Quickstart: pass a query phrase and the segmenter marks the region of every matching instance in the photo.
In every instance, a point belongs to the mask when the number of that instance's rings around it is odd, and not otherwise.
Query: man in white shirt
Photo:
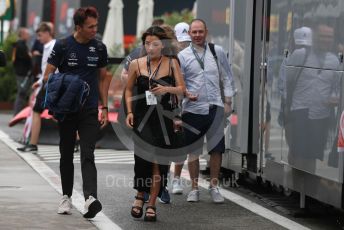
[[[41,127],[41,119],[40,114],[44,111],[43,104],[45,96],[45,91],[42,86],[43,77],[42,74],[38,81],[35,82],[32,87],[36,92],[36,98],[35,103],[33,109],[31,131],[30,143],[22,147],[18,148],[19,151],[26,152],[35,152],[39,150],[37,146]],[[37,38],[44,46],[42,61],[41,68],[43,73],[44,73],[47,63],[48,58],[53,48],[56,41],[53,36],[53,24],[49,22],[42,22],[36,31]]]
[[[185,138],[189,155],[188,162],[188,166],[192,183],[192,190],[188,196],[187,201],[191,202],[195,202],[199,201],[198,179],[199,175],[199,155],[202,154],[204,139],[205,135],[207,138],[207,148],[210,155],[210,184],[209,189],[213,202],[218,203],[224,202],[224,199],[220,193],[218,187],[218,178],[220,170],[222,158],[225,149],[224,140],[224,116],[230,114],[231,110],[231,99],[234,94],[232,83],[232,76],[229,64],[225,53],[221,47],[216,45],[214,47],[214,54],[206,40],[208,30],[205,22],[200,19],[195,19],[191,22],[189,32],[192,42],[189,47],[182,50],[178,55],[187,90],[186,97],[183,101],[183,111],[182,118],[185,129]]]

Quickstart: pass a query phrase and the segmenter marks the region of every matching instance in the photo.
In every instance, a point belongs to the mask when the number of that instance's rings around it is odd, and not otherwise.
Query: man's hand
[[[232,112],[232,103],[231,99],[227,99],[226,97],[226,100],[224,104],[224,112],[226,117],[230,116]]]
[[[32,55],[34,56],[38,56],[42,55],[39,51],[35,50],[36,51],[33,51]]]
[[[40,82],[37,81],[33,83],[32,88],[34,91],[36,89],[41,85]]]
[[[103,129],[109,122],[108,117],[108,113],[107,109],[102,109],[101,112],[101,122],[100,120],[101,127],[99,128]]]
[[[187,90],[185,93],[185,96],[191,101],[197,101],[198,97],[198,94],[193,92],[191,92]]]
[[[231,115],[232,111],[232,109],[231,105],[227,104],[225,104],[224,107],[225,116],[227,117]]]

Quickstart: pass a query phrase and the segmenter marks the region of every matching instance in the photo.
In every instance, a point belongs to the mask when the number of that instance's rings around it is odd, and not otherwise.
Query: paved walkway
[[[1,212],[0,223],[0,229],[4,230],[23,229],[62,229],[66,230],[71,229],[96,229],[92,223],[82,217],[81,213],[74,209],[71,215],[58,215],[56,212],[60,197],[58,193],[39,175],[24,161],[0,140],[0,208]]]

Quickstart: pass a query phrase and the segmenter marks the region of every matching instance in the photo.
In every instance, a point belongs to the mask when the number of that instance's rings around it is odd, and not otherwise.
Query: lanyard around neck
[[[147,56],[147,68],[149,80],[148,83],[149,81],[149,89],[151,89],[151,85],[152,85],[151,81],[155,79],[157,74],[158,74],[158,72],[160,68],[162,61],[162,56],[161,56],[158,64],[156,68],[153,72],[152,74],[151,66],[151,62],[149,61],[151,61],[149,56]]]
[[[152,74],[151,65],[151,61],[149,56],[147,56],[147,67],[149,78],[150,79],[154,79],[156,76],[160,68],[162,61],[162,56],[160,57],[159,62],[156,68],[153,72]]]
[[[205,44],[203,54],[200,58],[196,50],[192,44],[192,42],[190,45],[194,55],[196,59],[200,65],[203,70],[204,70],[204,60],[206,51],[206,47],[207,47]]]

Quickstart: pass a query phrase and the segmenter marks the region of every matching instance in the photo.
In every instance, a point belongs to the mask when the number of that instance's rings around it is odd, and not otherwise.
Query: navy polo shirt
[[[70,74],[77,75],[83,80],[89,84],[90,88],[90,93],[84,105],[84,108],[97,108],[98,106],[99,95],[98,82],[98,69],[107,66],[107,51],[106,47],[102,42],[95,39],[90,40],[87,44],[78,43],[72,34],[63,40],[58,40],[55,44],[53,49],[48,59],[48,63],[58,68],[59,72],[64,73]]]

